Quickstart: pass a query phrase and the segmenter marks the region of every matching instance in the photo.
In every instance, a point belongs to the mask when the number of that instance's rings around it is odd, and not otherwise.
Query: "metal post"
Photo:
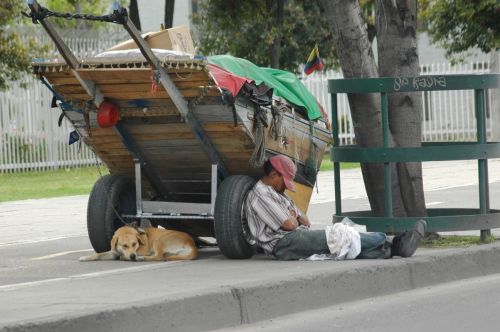
[[[489,194],[488,171],[488,166],[487,159],[478,159],[479,192],[480,213],[485,214],[489,213]],[[487,143],[486,136],[485,106],[485,93],[484,89],[475,89],[475,106],[477,126],[477,141],[479,144],[483,144]],[[487,237],[491,236],[491,230],[485,229],[480,232],[481,241],[485,243]]]
[[[338,119],[338,113],[337,96],[336,92],[331,94],[332,116],[332,127],[333,147],[339,147],[339,138],[338,134],[339,130]],[[333,162],[334,170],[334,179],[335,199],[335,203],[336,215],[342,215],[341,198],[341,194],[340,171],[340,166],[339,162]],[[333,155],[331,155],[330,159],[333,160]]]
[[[143,211],[142,206],[142,192],[141,171],[141,167],[140,160],[136,158],[133,159],[135,166],[135,178],[136,198],[136,204],[137,216],[141,216]]]
[[[391,168],[389,162],[384,162],[384,166],[385,200],[385,214],[387,218],[393,218],[392,197],[392,191]],[[388,107],[388,98],[386,92],[382,92],[381,95],[382,126],[383,133],[383,148],[389,148],[389,130]]]
[[[214,215],[216,197],[217,195],[218,173],[218,165],[216,164],[212,164],[211,181],[211,207],[210,212],[211,210],[211,215]]]

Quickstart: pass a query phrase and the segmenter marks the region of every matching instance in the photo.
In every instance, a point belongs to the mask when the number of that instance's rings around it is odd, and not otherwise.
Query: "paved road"
[[[296,332],[301,332],[305,331],[314,332],[349,331],[354,332],[410,332],[435,331],[446,332],[469,331],[498,331],[500,320],[498,313],[500,309],[500,274],[495,274],[488,276],[463,280],[409,291],[381,297],[376,297],[315,310],[298,313],[241,327],[237,331],[244,332],[256,331],[265,332],[283,331]],[[219,332],[227,332],[235,330],[229,328],[217,330]]]

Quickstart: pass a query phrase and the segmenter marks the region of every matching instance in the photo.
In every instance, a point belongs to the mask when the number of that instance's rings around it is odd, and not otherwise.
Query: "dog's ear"
[[[115,234],[112,238],[111,243],[111,251],[116,251],[117,241],[118,243],[118,238]]]
[[[140,236],[141,235],[145,235],[146,233],[146,231],[142,228],[138,227],[140,228],[137,228],[137,230]]]
[[[141,245],[145,245],[145,242],[142,238],[140,234],[138,234],[137,237],[138,243]]]

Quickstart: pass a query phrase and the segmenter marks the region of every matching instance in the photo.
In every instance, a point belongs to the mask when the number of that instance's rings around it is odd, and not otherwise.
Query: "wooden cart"
[[[39,61],[33,63],[33,69],[54,93],[65,116],[71,121],[81,138],[96,154],[109,169],[110,174],[99,179],[93,187],[88,204],[88,232],[92,245],[97,252],[109,250],[109,243],[114,231],[125,223],[148,219],[152,224],[184,231],[195,237],[215,237],[223,255],[232,258],[247,258],[253,255],[253,243],[247,231],[243,207],[246,195],[262,172],[258,160],[277,154],[286,154],[296,162],[298,170],[295,180],[297,193],[289,193],[303,211],[307,209],[323,154],[332,137],[322,121],[314,122],[307,120],[303,112],[283,100],[275,99],[267,105],[241,94],[229,99],[215,82],[205,59],[177,58],[159,59],[128,19],[120,22],[130,34],[142,53],[140,58],[96,58],[79,60],[70,51],[44,16],[35,16],[43,10],[34,0],[30,7],[38,22],[42,24],[57,46],[65,62]],[[267,127],[253,128],[266,123]]]

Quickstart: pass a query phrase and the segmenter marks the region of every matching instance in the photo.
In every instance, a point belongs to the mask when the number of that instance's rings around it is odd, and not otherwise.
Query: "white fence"
[[[56,125],[61,110],[49,108],[52,96],[49,90],[34,77],[30,76],[25,79],[29,85],[29,89],[23,89],[14,84],[8,92],[0,92],[0,172],[8,172],[36,170],[95,164],[96,158],[91,150],[81,142],[68,146],[69,134],[72,130],[71,124],[64,118],[61,128]],[[476,128],[474,112],[474,98],[473,91],[444,91],[438,92],[423,93],[423,137],[425,141],[439,141],[476,140]],[[104,39],[91,35],[85,37],[66,34],[64,38],[72,50],[80,57],[88,57],[115,44],[124,38],[120,31],[111,31]],[[327,79],[341,78],[341,74],[332,70],[322,73],[314,73],[302,81],[316,97],[321,104],[331,111],[330,98],[327,89]],[[421,66],[421,74],[429,74],[483,73],[488,71],[488,63],[476,62],[452,67],[448,64],[440,64]],[[339,104],[340,140],[342,145],[356,143],[346,95],[340,95],[338,100]],[[37,38],[51,46],[51,40],[41,31],[36,31]],[[491,133],[491,118],[488,111],[487,118],[487,127],[488,137]],[[487,106],[489,111],[491,102],[488,95]],[[53,50],[52,57],[56,56],[57,52]]]
[[[457,91],[446,91],[422,92],[423,103],[422,114],[422,135],[424,141],[476,141],[476,125],[474,109],[474,90],[459,90]],[[452,66],[448,63],[421,65],[421,75],[432,75],[482,73],[489,73],[489,62],[473,62]],[[331,111],[331,102],[326,82],[330,79],[342,78],[342,73],[335,71],[327,71],[323,73],[316,72],[303,79],[303,82],[321,104]],[[355,139],[352,121],[346,94],[340,94],[338,100],[339,140],[341,145],[355,144]],[[492,123],[490,114],[491,104],[491,98],[487,94],[487,117],[486,121],[488,138],[492,135]]]
[[[35,77],[29,74],[23,81],[29,84],[27,90],[20,87],[15,82],[7,92],[0,92],[0,172],[8,172],[38,170],[87,165],[96,163],[96,158],[91,150],[81,142],[69,145],[69,133],[73,130],[70,122],[64,119],[60,128],[57,123],[61,110],[57,108],[51,108],[52,93]],[[105,38],[99,38],[91,33],[86,37],[65,33],[64,40],[78,57],[88,57],[108,48],[123,39],[119,33],[111,31],[110,35]],[[51,41],[44,32],[29,29],[22,35],[35,34],[38,40],[48,45],[52,45]],[[54,48],[48,57],[55,57],[59,55]]]

